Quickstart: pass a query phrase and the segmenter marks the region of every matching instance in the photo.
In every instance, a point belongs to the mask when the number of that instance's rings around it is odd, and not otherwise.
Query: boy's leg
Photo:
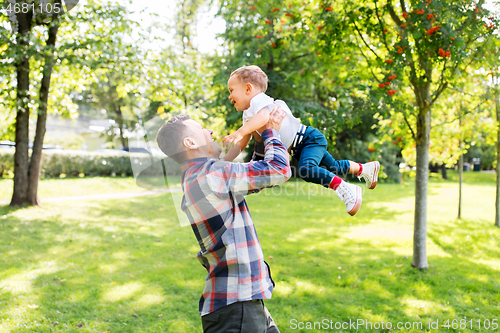
[[[326,150],[326,142],[312,142],[306,144],[301,150],[299,158],[298,173],[299,177],[308,182],[316,183],[325,187],[329,187],[331,182],[336,176],[334,173],[329,170],[320,167],[319,165],[322,160]]]
[[[299,157],[298,176],[306,181],[315,183],[333,189],[345,204],[348,212],[351,216],[355,215],[361,206],[362,200],[362,194],[361,189],[358,185],[349,184],[343,181],[332,172],[319,166],[320,163],[327,152],[326,148],[327,146],[326,138],[317,130],[317,136],[307,139],[307,141],[301,149]],[[347,172],[351,166],[348,163],[340,168],[339,172]]]
[[[353,174],[359,178],[363,178],[365,180],[366,184],[369,189],[373,189],[376,187],[378,179],[378,174],[380,170],[380,165],[378,161],[370,162],[363,164],[351,161],[346,160],[336,161],[327,151],[320,165],[324,167],[329,170],[338,174],[342,174],[344,177],[348,174]]]
[[[342,175],[345,178],[347,174],[358,173],[360,168],[358,163],[347,160],[342,160],[338,161],[333,158],[329,152],[325,150],[325,153],[321,161],[320,165],[326,169],[338,175]]]

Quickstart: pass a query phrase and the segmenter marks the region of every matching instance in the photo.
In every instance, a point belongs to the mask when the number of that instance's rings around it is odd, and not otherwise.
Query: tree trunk
[[[498,73],[495,77],[494,87],[495,95],[496,118],[497,120],[497,139],[496,146],[497,150],[496,169],[496,195],[495,212],[496,210],[495,217],[495,225],[500,228],[500,111],[498,89]]]
[[[27,200],[28,165],[29,135],[29,116],[30,112],[29,107],[29,79],[30,69],[29,62],[30,58],[28,50],[29,48],[29,39],[31,28],[32,12],[24,13],[20,12],[17,16],[18,23],[17,46],[20,57],[16,64],[17,84],[16,106],[17,110],[16,121],[16,136],[15,138],[16,146],[14,158],[14,182],[13,193],[10,206],[18,206],[24,204]]]
[[[421,270],[428,268],[428,264],[426,250],[427,228],[427,204],[428,182],[429,152],[431,109],[426,104],[429,95],[427,87],[421,89],[421,93],[425,95],[417,117],[416,153],[417,151],[416,162],[415,199],[414,234],[413,255],[412,266]]]
[[[461,220],[462,200],[462,194],[463,172],[463,162],[462,141],[462,132],[461,134],[462,126],[462,115],[461,113],[462,111],[460,106],[458,117],[459,115],[459,127],[460,131],[459,144],[460,153],[458,166],[459,182],[459,189],[458,210],[458,214],[457,218]]]
[[[444,179],[448,179],[447,177],[447,173],[446,164],[444,163],[442,164],[441,165],[441,170],[442,178]]]
[[[31,159],[29,171],[28,196],[28,202],[33,205],[38,205],[37,191],[40,174],[44,136],[46,131],[46,126],[48,102],[48,98],[52,73],[54,65],[54,50],[59,26],[59,22],[53,22],[49,28],[48,33],[48,37],[46,45],[47,50],[46,51],[44,67],[40,90],[40,99],[38,113],[36,132]]]
[[[124,125],[123,116],[120,105],[118,105],[116,109],[117,118],[119,127],[119,130],[120,140],[123,148],[127,148],[128,146],[124,137],[124,132],[123,134],[124,129]]]

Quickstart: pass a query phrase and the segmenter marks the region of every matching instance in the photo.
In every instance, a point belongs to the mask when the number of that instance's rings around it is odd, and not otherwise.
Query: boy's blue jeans
[[[293,157],[299,161],[298,172],[298,176],[306,181],[329,187],[331,180],[337,175],[345,176],[349,173],[350,167],[350,162],[347,160],[336,161],[327,150],[327,140],[321,132],[315,128],[308,126],[305,133],[302,141],[298,146],[296,151]]]

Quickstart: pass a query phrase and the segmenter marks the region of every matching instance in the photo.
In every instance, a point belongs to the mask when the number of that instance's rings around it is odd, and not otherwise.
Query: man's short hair
[[[239,68],[231,73],[230,77],[237,75],[241,82],[250,83],[260,88],[264,93],[267,89],[268,85],[268,78],[264,71],[259,67],[255,65],[248,66],[244,66]]]
[[[183,122],[186,120],[191,119],[189,115],[185,114],[181,114],[176,116],[171,119],[160,128],[157,135],[157,142],[159,147],[165,154],[173,159],[180,164],[186,160],[185,152],[185,148],[183,142],[187,135],[187,126]]]

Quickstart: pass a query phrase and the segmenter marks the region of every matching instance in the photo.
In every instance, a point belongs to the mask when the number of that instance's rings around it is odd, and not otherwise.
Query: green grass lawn
[[[134,192],[144,190],[137,186],[133,177],[87,177],[85,178],[51,179],[44,179],[40,181],[38,195],[41,198],[52,197],[89,195],[87,194],[101,193]],[[13,186],[13,179],[7,178],[0,178],[0,200],[10,200],[12,196]]]
[[[432,180],[429,188],[428,253],[430,267],[425,273],[411,268],[414,189],[413,185],[379,184],[374,191],[364,191],[362,210],[354,217],[348,216],[342,203],[333,193],[294,179],[282,186],[247,197],[266,259],[271,266],[276,288],[272,299],[265,302],[282,332],[382,332],[375,329],[293,329],[293,323],[330,321],[337,322],[364,320],[374,323],[391,322],[396,332],[462,332],[479,331],[477,321],[500,320],[500,229],[493,226],[494,216],[495,175],[466,173],[463,197],[463,220],[456,220],[458,193],[458,186],[451,181]],[[0,207],[0,332],[201,332],[201,322],[197,310],[206,272],[194,257],[199,249],[191,229],[180,226],[169,194],[133,199],[47,203],[39,207],[15,209],[6,206]],[[89,186],[89,179],[43,180],[40,187],[87,189],[84,194],[105,190],[100,186]],[[438,320],[440,325],[465,318],[473,328],[428,330],[428,323]],[[133,179],[97,178],[99,184],[134,191]],[[422,323],[424,329],[396,329],[398,323]],[[47,190],[46,196],[62,195]]]

